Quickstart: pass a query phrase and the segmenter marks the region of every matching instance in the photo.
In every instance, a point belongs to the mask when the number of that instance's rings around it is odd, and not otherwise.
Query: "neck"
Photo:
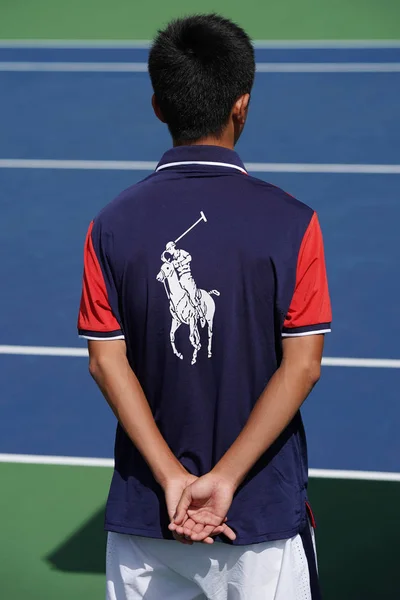
[[[184,142],[177,140],[173,140],[174,147],[181,146],[194,146],[199,145],[216,146],[234,150],[235,142],[234,136],[234,132],[227,128],[218,138],[214,136],[207,136],[196,141]]]

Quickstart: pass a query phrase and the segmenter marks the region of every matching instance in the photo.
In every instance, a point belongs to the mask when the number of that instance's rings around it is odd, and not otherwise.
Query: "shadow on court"
[[[67,572],[100,574],[105,573],[105,562],[106,534],[103,529],[104,525],[104,507],[98,511],[76,531],[49,554],[45,558],[53,567],[61,571]]]
[[[399,523],[398,508],[400,504],[400,486],[398,482],[311,479],[310,484],[310,498],[315,511],[318,525],[317,539],[320,573],[324,600],[375,600],[399,598],[398,555],[392,551],[397,547]]]
[[[397,547],[398,511],[400,504],[400,484],[395,482],[358,481],[311,479],[310,484],[310,496],[318,524],[317,537],[319,564],[324,600],[380,600],[398,598],[398,557],[388,549]],[[61,571],[80,573],[104,573],[106,535],[103,530],[104,514],[104,509],[97,512],[76,531],[45,558],[53,567]]]

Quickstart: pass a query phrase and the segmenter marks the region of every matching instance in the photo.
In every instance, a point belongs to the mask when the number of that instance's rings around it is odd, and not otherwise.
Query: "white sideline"
[[[292,62],[260,62],[255,64],[258,73],[396,73],[400,72],[400,62],[372,62],[368,63],[356,62]],[[0,66],[0,71],[5,72],[77,72],[130,73],[147,72],[147,63],[143,62],[55,62],[1,61]]]
[[[143,62],[139,62],[135,63],[131,62],[33,62],[11,61],[6,62],[2,61],[0,64],[0,71],[7,72],[105,72],[124,73],[147,72],[147,63]]]
[[[351,358],[329,357],[324,357],[322,360],[322,365],[326,366],[339,367],[353,367],[376,368],[400,368],[400,359],[381,359],[359,358]]]
[[[361,471],[351,470],[341,470],[319,469],[311,469],[309,471],[309,476],[315,478],[339,479],[356,480],[383,481],[400,482],[400,473],[392,472]]]
[[[30,464],[47,465],[70,466],[99,467],[114,467],[114,459],[99,458],[77,457],[62,456],[42,455],[9,454],[8,454],[0,454],[0,463],[11,463]]]
[[[55,169],[78,170],[113,170],[146,171],[155,170],[157,163],[153,161],[127,161],[105,160],[68,160],[46,159],[34,159],[0,158],[0,169]],[[310,173],[353,174],[400,174],[400,164],[334,164],[312,163],[246,163],[246,167],[249,172],[282,173]]]
[[[400,63],[396,62],[388,62],[384,63],[378,62],[366,63],[346,62],[313,62],[291,63],[282,62],[280,63],[265,62],[256,64],[256,71],[259,73],[396,73],[400,72]]]
[[[5,39],[0,41],[0,48],[40,48],[63,49],[75,48],[76,49],[83,49],[87,48],[92,49],[148,49],[151,44],[151,40],[117,40],[109,39],[105,40],[97,39]],[[357,48],[361,49],[392,48],[400,48],[400,40],[392,39],[373,39],[367,40],[349,39],[327,40],[286,40],[279,39],[275,40],[253,40],[253,44],[256,49],[348,49]]]
[[[114,460],[105,458],[70,457],[66,456],[38,455],[12,454],[0,454],[0,463],[12,463],[27,464],[88,467],[106,467],[110,468],[114,466]],[[400,473],[390,472],[359,471],[347,470],[312,469],[309,469],[309,476],[313,478],[343,479],[356,480],[385,481],[400,481]]]
[[[0,345],[0,354],[7,355],[44,356],[67,357],[88,357],[88,352],[86,348],[72,347],[52,347],[12,345]],[[322,360],[322,366],[343,367],[385,368],[400,368],[400,359],[383,359],[361,358],[331,357],[324,357]]]
[[[0,345],[0,355],[15,355],[38,356],[74,357],[88,357],[88,352],[87,348],[61,347],[40,347],[34,346]]]
[[[57,169],[100,170],[136,170],[143,171],[154,170],[157,166],[157,162],[149,161],[125,161],[103,160],[64,160],[42,159],[0,159],[0,168],[35,169]]]

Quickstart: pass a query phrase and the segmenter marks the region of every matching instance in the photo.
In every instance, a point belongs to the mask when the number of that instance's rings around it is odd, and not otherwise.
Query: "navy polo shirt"
[[[282,355],[282,337],[311,335],[330,331],[331,314],[321,233],[315,212],[280,189],[248,175],[236,152],[215,146],[183,146],[168,150],[152,175],[123,192],[99,213],[90,226],[85,245],[83,292],[78,325],[81,337],[97,340],[126,339],[128,361],[140,381],[160,431],[176,457],[187,470],[198,477],[210,471],[239,435],[263,389],[279,366]],[[236,545],[288,538],[300,532],[306,521],[308,453],[300,412],[253,468],[235,495],[227,520],[237,534]],[[137,449],[118,424],[115,443],[115,467],[106,509],[106,530],[157,538],[171,538],[163,492]]]

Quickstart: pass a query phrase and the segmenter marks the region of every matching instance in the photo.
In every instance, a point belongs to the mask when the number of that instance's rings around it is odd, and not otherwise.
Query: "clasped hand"
[[[169,528],[175,539],[185,544],[191,544],[195,542],[202,542],[210,544],[214,542],[213,537],[222,534],[232,541],[236,539],[235,533],[227,524],[227,514],[232,502],[235,490],[233,485],[213,473],[209,473],[199,478],[188,473],[168,481],[164,488],[167,507],[170,520]]]

